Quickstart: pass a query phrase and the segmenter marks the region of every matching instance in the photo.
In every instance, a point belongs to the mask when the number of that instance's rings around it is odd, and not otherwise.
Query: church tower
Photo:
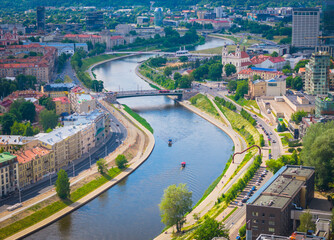
[[[240,46],[238,43],[235,54],[236,57],[241,58],[241,55]]]

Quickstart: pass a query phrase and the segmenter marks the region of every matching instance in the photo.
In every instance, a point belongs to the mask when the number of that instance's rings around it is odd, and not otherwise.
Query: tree
[[[309,166],[315,166],[315,185],[321,190],[326,190],[330,188],[329,184],[333,183],[334,161],[334,122],[328,122],[324,124],[320,123],[314,124],[309,127],[303,139],[303,149],[301,152],[301,159],[304,165]]]
[[[5,134],[10,135],[11,133],[11,128],[14,123],[17,119],[15,115],[11,113],[5,113],[2,118],[2,130],[3,134]]]
[[[301,111],[298,111],[292,114],[291,119],[293,121],[297,124],[299,124],[302,120],[302,118],[307,116],[309,114],[303,110],[299,110]]]
[[[184,216],[187,212],[191,211],[192,201],[192,193],[187,189],[186,184],[179,184],[177,187],[175,184],[170,186],[164,190],[164,194],[160,204],[159,205],[162,221],[166,226],[171,226],[176,224],[177,232],[180,232],[183,224],[186,222]]]
[[[222,72],[222,64],[220,63],[217,63],[210,65],[208,74],[209,78],[213,80],[217,80],[221,78]]]
[[[39,114],[40,120],[40,122],[42,125],[45,132],[48,128],[54,129],[57,125],[58,121],[58,115],[55,113],[56,112],[51,110],[51,111],[44,109],[46,110],[41,111],[40,116]]]
[[[226,76],[229,76],[235,73],[236,73],[236,67],[232,64],[226,64],[224,67],[225,72]]]
[[[297,63],[294,69],[296,73],[297,72],[299,71],[299,68],[304,68],[305,66],[309,61],[310,60],[305,59],[307,60],[302,60]]]
[[[302,90],[303,88],[303,81],[301,77],[299,76],[295,76],[297,77],[293,78],[292,84],[292,88],[298,91]]]
[[[48,110],[55,110],[56,106],[54,100],[53,102],[52,98],[46,96],[42,96],[39,100],[39,104],[43,106]]]
[[[183,56],[179,57],[179,60],[182,62],[187,62],[188,61],[188,57],[186,56]]]
[[[31,122],[34,122],[36,113],[35,106],[32,102],[26,101],[20,105],[19,110],[21,114],[22,118],[22,120],[27,120]]]
[[[248,82],[245,80],[241,81],[238,81],[237,83],[237,87],[235,97],[234,97],[236,101],[239,99],[244,97],[244,95],[248,93]]]
[[[101,158],[96,162],[98,169],[98,170],[100,173],[101,174],[105,173],[107,170],[107,164],[105,159]]]
[[[23,135],[25,131],[25,127],[26,128],[24,124],[22,123],[18,123],[16,120],[13,125],[11,127],[11,135]]]
[[[176,82],[178,80],[181,79],[182,75],[178,72],[175,72],[174,75],[174,77],[173,77]]]
[[[172,74],[172,69],[170,67],[166,67],[165,69],[164,67],[164,75],[168,77],[169,76]]]
[[[308,209],[307,212],[304,213],[300,215],[300,225],[297,230],[301,232],[308,232],[306,231],[311,230],[315,231],[316,226],[314,222],[312,220],[312,213],[311,215]]]
[[[232,92],[236,91],[237,87],[237,81],[233,80],[229,81],[229,82],[227,86],[228,90],[230,90]]]
[[[125,156],[121,154],[119,154],[116,158],[115,160],[116,164],[119,169],[124,169],[126,165],[128,162]]]
[[[229,232],[226,228],[225,230],[224,224],[219,222],[212,218],[207,218],[204,222],[195,232],[195,239],[208,240],[210,240],[214,238],[215,237],[222,237],[229,238]]]
[[[270,55],[273,57],[278,57],[278,53],[275,51]]]
[[[61,199],[65,199],[70,197],[70,184],[68,176],[65,170],[61,169],[58,173],[58,177],[56,183],[56,190],[57,194]]]

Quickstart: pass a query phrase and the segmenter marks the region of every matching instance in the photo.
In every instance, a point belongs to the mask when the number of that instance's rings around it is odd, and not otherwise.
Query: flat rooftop
[[[3,163],[16,158],[16,156],[9,154],[11,153],[4,152],[6,153],[1,153],[0,156],[0,163]]]
[[[313,174],[314,168],[310,167],[306,167],[292,166],[288,165],[283,167],[270,179],[247,201],[247,204],[272,207],[277,208],[284,208],[286,205],[294,196],[304,184],[307,179]]]

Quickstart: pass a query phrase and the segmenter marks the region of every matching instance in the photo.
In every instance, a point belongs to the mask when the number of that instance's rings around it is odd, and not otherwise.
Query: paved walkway
[[[54,222],[61,218],[65,215],[79,208],[94,198],[107,190],[129,175],[137,168],[148,158],[152,151],[154,147],[155,143],[154,137],[149,131],[122,109],[119,110],[129,119],[126,119],[121,113],[117,111],[107,103],[103,101],[100,101],[108,110],[118,118],[121,123],[125,125],[128,131],[128,135],[126,139],[122,145],[115,151],[106,157],[107,162],[110,163],[115,159],[117,155],[123,153],[133,144],[138,140],[137,136],[139,135],[140,142],[139,145],[140,146],[137,154],[130,162],[130,166],[124,171],[110,181],[85,196],[74,203],[65,208],[53,215],[39,222],[32,226],[27,228],[16,234],[7,239],[17,239],[29,235],[29,234]],[[95,164],[91,170],[86,171],[87,176],[97,172],[97,168]],[[145,138],[144,133],[148,137],[148,143],[146,149],[144,140]],[[139,126],[144,132],[140,131],[133,123]]]

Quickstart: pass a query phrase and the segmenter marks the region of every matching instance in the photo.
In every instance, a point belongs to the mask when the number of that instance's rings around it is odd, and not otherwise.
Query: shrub
[[[289,148],[288,151],[289,153],[293,153],[294,152],[294,148]]]

